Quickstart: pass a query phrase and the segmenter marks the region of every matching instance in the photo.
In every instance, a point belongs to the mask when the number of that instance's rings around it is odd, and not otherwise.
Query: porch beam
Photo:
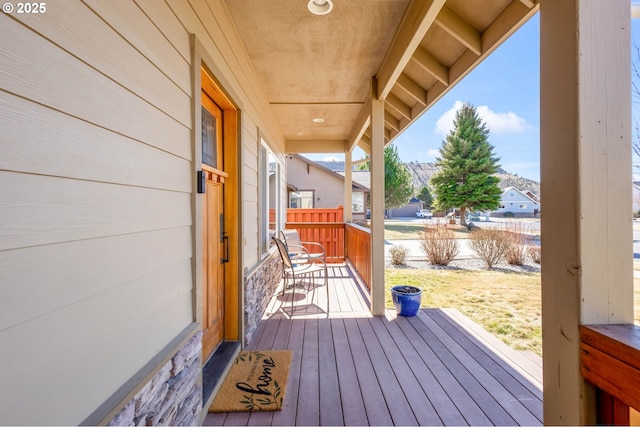
[[[453,12],[448,7],[443,7],[438,16],[435,22],[444,30],[469,49],[477,56],[482,55],[482,41],[481,34],[472,27],[465,21]]]
[[[520,0],[521,3],[530,9],[531,9],[535,6],[535,2],[532,0]]]
[[[393,130],[398,131],[400,130],[400,123],[398,119],[393,116],[393,115],[386,111],[384,113],[384,120],[387,125]]]
[[[544,196],[542,271],[542,319],[544,358],[544,423],[551,425],[585,425],[596,423],[594,389],[584,381],[580,371],[580,324],[633,323],[632,211],[630,61],[630,9],[628,0],[593,1],[589,0],[540,0],[541,110],[541,192]]]
[[[365,153],[370,155],[371,153],[371,139],[368,135],[364,134],[363,134],[361,139],[358,144],[358,145]]]
[[[347,140],[287,140],[285,143],[285,153],[331,153],[346,152]]]
[[[403,90],[406,94],[410,96],[418,103],[424,107],[428,106],[427,105],[427,92],[419,85],[410,78],[403,73],[398,79],[396,83],[399,88]]]
[[[371,100],[369,96],[363,106],[357,118],[349,136],[347,140],[346,148],[345,152],[348,151],[352,151],[359,142],[363,135],[365,131],[369,128],[370,124]]]
[[[449,86],[449,72],[448,68],[440,64],[438,60],[426,50],[422,47],[418,46],[412,58],[414,62],[446,86]]]
[[[345,154],[345,177],[344,184],[345,188],[344,213],[344,221],[348,223],[353,221],[352,220],[353,203],[352,196],[352,189],[353,185],[352,174],[352,151],[347,151]]]
[[[377,81],[373,77],[371,87],[372,100],[371,105],[371,152],[370,157],[371,191],[370,195],[371,201],[371,216],[370,220],[371,228],[371,310],[373,315],[383,315],[385,310],[385,280],[384,275],[385,271],[384,252],[384,158],[385,135],[384,122],[384,102],[377,98]]]
[[[388,106],[400,114],[409,121],[412,117],[411,108],[395,95],[391,92],[386,99],[386,105]]]
[[[486,30],[482,34],[483,57],[488,56],[520,27],[519,23],[528,19],[536,13],[539,8],[536,4],[530,8],[521,2],[511,2]]]
[[[446,0],[413,0],[409,6],[397,33],[394,38],[380,69],[377,74],[378,87],[375,99],[384,100],[391,91],[396,81],[406,67],[416,49],[417,48],[445,4]]]

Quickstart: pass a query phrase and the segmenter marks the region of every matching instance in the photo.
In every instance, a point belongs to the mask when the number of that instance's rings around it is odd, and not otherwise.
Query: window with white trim
[[[259,155],[260,200],[259,201],[259,231],[260,235],[259,248],[261,256],[264,256],[268,251],[271,245],[271,237],[277,234],[282,228],[282,224],[280,204],[281,172],[282,168],[280,163],[274,154],[269,148],[265,141],[261,137],[261,147]]]
[[[314,208],[314,192],[309,190],[303,190],[299,191],[289,191],[289,208]]]
[[[352,195],[352,212],[355,213],[364,213],[364,193],[362,192],[353,192]]]

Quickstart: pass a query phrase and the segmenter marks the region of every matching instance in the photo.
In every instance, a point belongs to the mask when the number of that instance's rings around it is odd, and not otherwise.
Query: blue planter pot
[[[420,288],[412,286],[400,285],[402,286],[394,286],[391,290],[392,296],[392,300],[398,315],[408,317],[415,316],[420,308],[422,291]]]

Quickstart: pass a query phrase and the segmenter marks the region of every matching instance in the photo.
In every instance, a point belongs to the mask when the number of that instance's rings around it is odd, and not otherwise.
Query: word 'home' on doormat
[[[264,351],[243,351],[239,353],[209,409],[209,412],[237,412],[282,410],[292,353],[290,350],[266,350]]]

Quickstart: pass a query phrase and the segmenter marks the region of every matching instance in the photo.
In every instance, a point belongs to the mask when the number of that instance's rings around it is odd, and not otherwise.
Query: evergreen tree
[[[424,202],[424,207],[430,210],[433,204],[433,197],[430,190],[428,186],[424,186],[420,191],[416,197],[422,201]]]
[[[398,157],[397,148],[391,144],[385,147],[384,154],[385,176],[385,209],[390,209],[402,207],[409,201],[414,192],[411,176],[405,165]]]
[[[399,158],[396,147],[392,145],[388,145],[384,150],[385,184],[385,209],[391,209],[404,206],[410,199],[414,191],[411,175],[404,164]],[[369,161],[361,163],[357,166],[357,170],[369,170]],[[366,158],[370,157],[367,154]]]
[[[489,131],[486,125],[479,116],[474,106],[466,103],[457,111],[454,122],[454,127],[446,137],[439,151],[441,156],[436,159],[436,165],[442,169],[432,177],[431,184],[434,189],[437,207],[443,210],[454,208],[460,208],[460,221],[462,225],[466,224],[465,217],[466,209],[477,210],[494,210],[499,206],[501,191],[498,185],[499,180],[495,175],[499,166],[493,152],[494,147],[488,142]]]

